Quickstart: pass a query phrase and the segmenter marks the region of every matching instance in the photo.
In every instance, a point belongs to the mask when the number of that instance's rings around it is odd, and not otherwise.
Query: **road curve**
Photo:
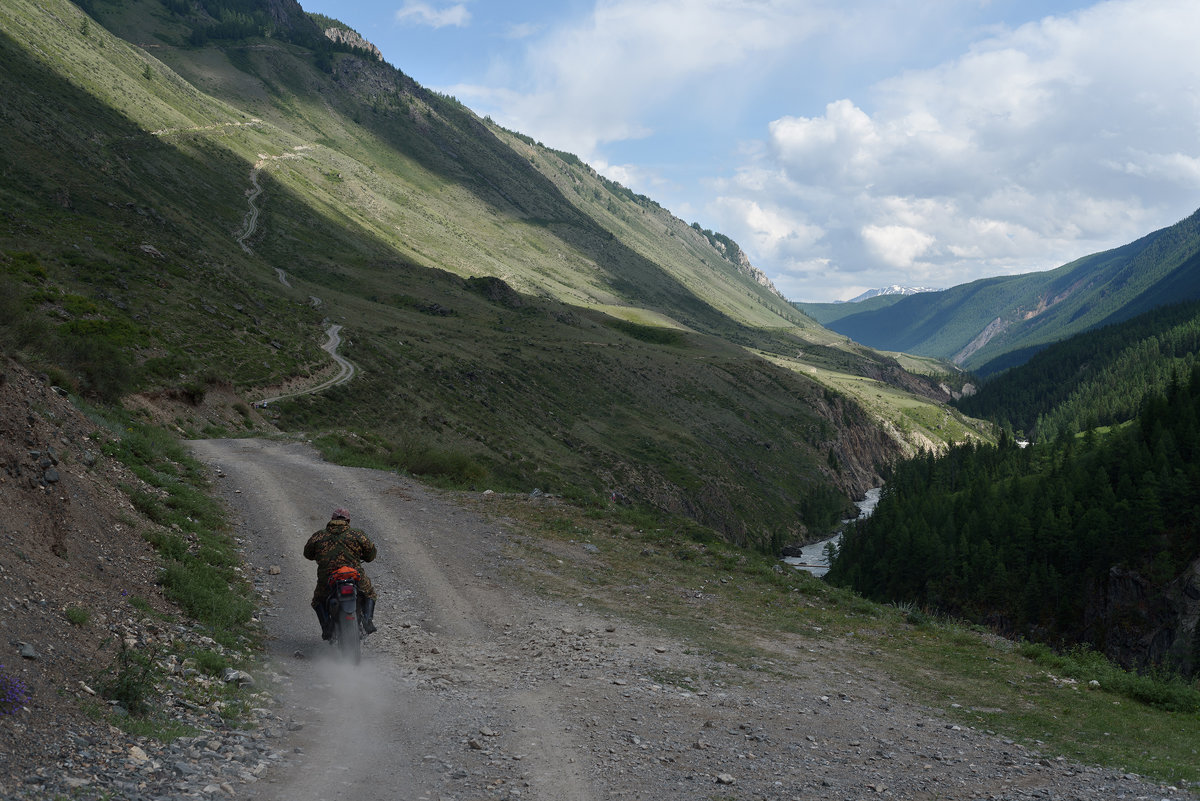
[[[417,801],[693,801],[697,799],[857,799],[883,797],[904,801],[974,797],[1021,801],[1048,798],[1106,801],[1115,798],[1183,798],[1176,792],[1119,770],[1079,764],[970,725],[976,712],[947,714],[888,677],[889,665],[871,638],[896,635],[864,629],[836,637],[812,624],[803,600],[790,619],[795,629],[719,651],[625,619],[623,610],[642,605],[643,583],[606,585],[610,545],[535,539],[467,510],[457,500],[390,473],[327,464],[308,445],[260,440],[212,440],[191,443],[196,455],[217,470],[217,490],[231,507],[248,571],[264,598],[261,614],[269,639],[270,671],[261,676],[291,721],[275,742],[292,757],[240,791],[239,800],[300,801],[354,798]],[[341,505],[378,544],[379,558],[367,568],[379,592],[378,632],[367,639],[361,667],[340,663],[319,639],[317,622],[309,606],[316,569],[300,557],[303,543]],[[735,571],[720,570],[720,583],[673,588],[703,610],[741,582]],[[646,582],[658,581],[653,554],[644,552]],[[544,582],[557,589],[547,598],[523,588]],[[1062,689],[1064,705],[1077,690]]]
[[[236,240],[246,254],[252,254],[251,248],[246,244],[246,240],[256,232],[259,213],[259,209],[255,202],[257,198],[263,191],[258,179],[258,175],[261,168],[261,161],[251,169],[250,177],[252,188],[246,195],[249,208],[243,219],[243,229]]]
[[[264,406],[282,400],[309,394],[313,394],[348,382],[358,373],[355,365],[337,352],[342,340],[340,336],[342,325],[332,324],[327,330],[327,341],[321,346],[339,366],[339,372],[332,378],[312,387],[297,391],[259,400],[255,405]]]

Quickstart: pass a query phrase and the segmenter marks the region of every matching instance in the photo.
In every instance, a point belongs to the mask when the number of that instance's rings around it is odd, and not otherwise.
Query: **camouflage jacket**
[[[305,544],[303,554],[306,559],[316,561],[318,569],[318,586],[323,586],[331,572],[338,567],[347,566],[360,570],[362,562],[369,562],[375,559],[377,552],[375,544],[360,529],[352,529],[347,521],[339,519],[330,521],[324,528],[314,533]]]

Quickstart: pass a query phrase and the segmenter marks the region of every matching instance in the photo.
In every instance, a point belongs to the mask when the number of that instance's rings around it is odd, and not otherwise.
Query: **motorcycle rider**
[[[320,622],[322,629],[322,639],[329,640],[332,635],[332,623],[326,603],[329,594],[328,581],[330,574],[337,568],[347,566],[359,571],[359,588],[363,601],[362,609],[364,630],[369,634],[377,631],[372,621],[377,596],[375,590],[362,568],[362,563],[373,561],[377,554],[376,546],[362,530],[349,527],[350,513],[345,507],[339,507],[332,514],[331,519],[324,528],[312,534],[304,546],[303,553],[305,559],[317,561],[317,582],[311,604]]]

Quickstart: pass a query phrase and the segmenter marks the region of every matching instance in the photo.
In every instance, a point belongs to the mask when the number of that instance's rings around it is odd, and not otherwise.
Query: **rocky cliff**
[[[369,54],[375,61],[383,61],[383,55],[375,45],[365,39],[358,33],[350,29],[331,27],[324,30],[324,36],[334,42],[350,46]]]
[[[1160,588],[1140,573],[1117,567],[1111,569],[1102,592],[1088,606],[1084,624],[1109,658],[1130,669],[1145,670],[1161,666],[1171,668],[1187,676],[1200,675],[1200,560],[1196,560],[1177,578]]]

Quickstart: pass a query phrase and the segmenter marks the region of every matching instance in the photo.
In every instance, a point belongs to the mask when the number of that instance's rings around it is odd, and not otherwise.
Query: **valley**
[[[330,38],[294,0],[149,0],[5,0],[0,14],[0,517],[0,578],[12,597],[0,670],[0,796],[18,798],[326,797],[340,793],[428,798],[1095,798],[1196,798],[1200,716],[1196,507],[1195,308],[1162,304],[1195,296],[1199,216],[1048,272],[811,309],[789,302],[731,238],[685,220],[587,165],[420,85],[350,30]],[[317,639],[300,543],[342,504],[380,541],[381,629],[351,681]],[[885,483],[878,517],[850,529],[827,581],[780,564],[779,553],[824,541]]]

